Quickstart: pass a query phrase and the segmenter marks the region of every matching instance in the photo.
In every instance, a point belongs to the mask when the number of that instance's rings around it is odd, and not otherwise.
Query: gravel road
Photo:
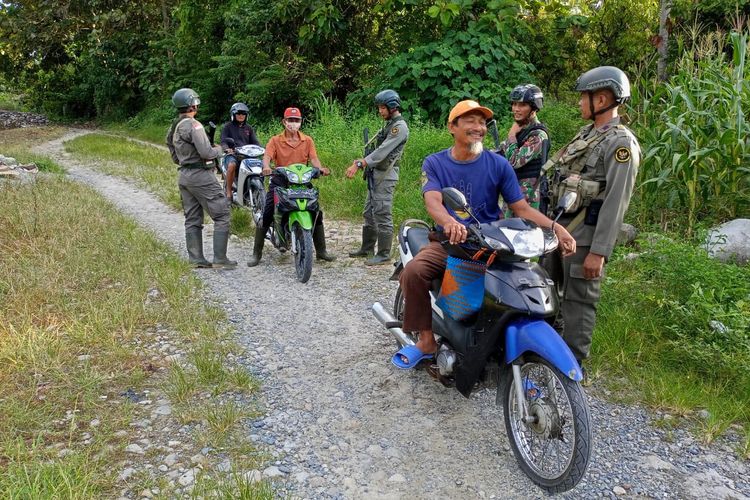
[[[254,269],[245,266],[252,242],[232,240],[228,255],[242,263],[235,271],[197,270],[211,295],[223,306],[246,352],[243,363],[263,381],[262,397],[266,407],[266,416],[247,424],[247,434],[275,458],[257,475],[274,478],[279,497],[295,498],[541,498],[546,496],[519,471],[505,435],[501,409],[494,406],[495,388],[483,388],[468,400],[435,382],[423,371],[401,372],[389,363],[394,344],[368,310],[375,300],[391,305],[396,285],[387,281],[391,267],[367,268],[360,261],[347,258],[344,252],[354,247],[359,229],[347,223],[328,223],[329,246],[340,257],[332,264],[315,263],[311,280],[305,285],[296,282],[290,256],[282,256],[267,243],[262,263]],[[661,416],[640,408],[610,403],[603,399],[604,388],[587,387],[594,426],[594,451],[588,472],[577,488],[562,498],[750,498],[750,480],[747,463],[737,459],[733,449],[740,443],[737,436],[724,437],[706,447],[684,430],[669,431],[651,424]],[[52,157],[67,169],[70,177],[99,191],[116,206],[184,255],[183,216],[132,183],[96,172],[93,167],[76,161],[64,150],[63,141],[88,131],[72,131],[67,137],[38,146],[36,152]],[[211,255],[209,225],[206,252]]]

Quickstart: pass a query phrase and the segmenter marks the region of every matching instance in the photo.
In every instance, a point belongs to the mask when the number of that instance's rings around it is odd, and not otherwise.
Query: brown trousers
[[[446,267],[447,253],[441,244],[430,240],[430,243],[425,247],[406,265],[399,278],[405,302],[405,307],[403,321],[403,331],[414,332],[432,329],[432,313],[430,297],[429,293],[431,289],[433,280],[439,278],[444,274]]]

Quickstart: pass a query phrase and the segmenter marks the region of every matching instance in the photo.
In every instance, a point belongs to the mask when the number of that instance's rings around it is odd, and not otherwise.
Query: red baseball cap
[[[301,120],[302,116],[301,113],[299,109],[295,107],[288,107],[284,112],[283,118],[284,116],[285,120],[287,118],[293,117],[300,118]]]

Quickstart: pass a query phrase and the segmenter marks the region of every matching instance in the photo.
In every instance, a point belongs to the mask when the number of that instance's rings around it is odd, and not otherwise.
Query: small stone
[[[163,416],[169,415],[172,413],[171,406],[167,404],[166,405],[158,406],[158,407],[154,409],[152,413],[156,415],[165,415]]]
[[[243,479],[251,483],[261,482],[263,476],[261,472],[257,470],[252,470],[243,474]]]
[[[205,464],[207,460],[206,461],[206,457],[200,454],[196,454],[190,458],[191,462],[195,464]]]
[[[144,489],[140,494],[140,497],[143,498],[152,498],[153,496],[152,492],[148,489]]]
[[[283,472],[280,471],[278,467],[274,466],[271,466],[266,468],[263,472],[263,477],[276,477],[283,476]]]
[[[93,356],[87,354],[85,355],[80,355],[77,357],[78,361],[87,361],[91,359],[92,357]]]
[[[626,494],[627,493],[625,489],[620,486],[615,486],[613,489],[613,493],[618,496],[622,496]]]
[[[307,479],[309,477],[309,473],[303,471],[298,473],[297,472],[294,477],[296,481],[300,483],[304,483]]]
[[[404,476],[398,473],[392,475],[388,478],[388,482],[401,483],[407,482]]]
[[[159,472],[160,471],[163,472],[167,472],[169,469],[170,468],[166,465],[163,464],[158,467]]]
[[[190,469],[187,471],[178,478],[177,482],[184,487],[193,484],[195,480],[196,469]]]
[[[231,461],[228,459],[223,460],[223,461],[216,465],[216,470],[220,472],[230,472],[231,470]]]
[[[94,419],[89,423],[90,427],[94,428],[99,426],[100,424],[100,420],[98,419]]]
[[[120,473],[119,478],[122,481],[127,481],[136,471],[133,467],[128,467]]]
[[[129,444],[125,449],[126,454],[127,453],[131,453],[135,454],[142,455],[145,453],[143,449],[140,445],[136,444]]]
[[[168,455],[164,460],[164,462],[167,466],[172,467],[178,460],[178,455],[173,453],[173,454]]]
[[[129,435],[128,431],[122,430],[115,432],[114,435],[117,438],[121,438],[126,437]]]
[[[58,457],[62,458],[69,455],[73,454],[73,451],[69,449],[65,448],[63,449],[61,449],[57,454]]]

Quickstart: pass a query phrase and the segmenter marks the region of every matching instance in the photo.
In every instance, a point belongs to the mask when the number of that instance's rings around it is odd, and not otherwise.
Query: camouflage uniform
[[[499,151],[509,162],[517,172],[523,172],[525,166],[536,161],[540,162],[540,166],[546,162],[549,145],[549,135],[544,129],[538,128],[528,133],[520,145],[515,141],[503,141],[500,146]],[[528,177],[524,176],[518,178],[521,189],[525,196],[527,202],[535,209],[539,209],[539,174]],[[535,116],[529,124],[520,131],[519,135],[529,128],[541,124]],[[506,217],[513,217],[512,211],[504,203],[503,208]]]
[[[550,207],[555,207],[560,197],[567,191],[577,191],[579,196],[575,206],[558,220],[567,227],[577,243],[576,254],[563,260],[558,252],[545,259],[545,266],[552,277],[562,288],[563,299],[561,309],[564,326],[563,337],[577,359],[581,360],[588,357],[596,318],[596,310],[600,295],[601,277],[589,280],[584,278],[583,265],[586,256],[591,252],[609,259],[632,194],[641,157],[641,151],[637,139],[629,129],[620,123],[620,118],[616,117],[598,130],[591,124],[583,127],[570,143],[559,152],[547,163],[556,170],[551,185],[552,202]]]

